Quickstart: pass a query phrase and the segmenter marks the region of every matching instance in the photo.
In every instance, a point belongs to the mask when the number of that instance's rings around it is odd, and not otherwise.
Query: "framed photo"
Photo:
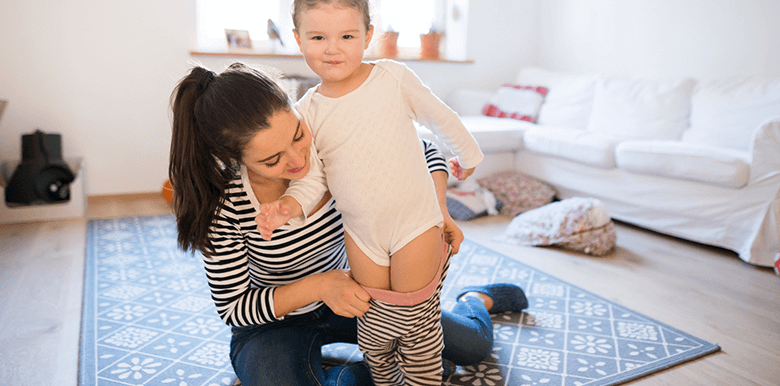
[[[227,42],[228,50],[238,49],[241,50],[252,50],[252,42],[250,38],[248,30],[241,30],[225,29],[225,31]]]

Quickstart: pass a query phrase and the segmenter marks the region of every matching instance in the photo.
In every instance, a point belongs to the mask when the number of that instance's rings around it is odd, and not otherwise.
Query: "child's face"
[[[368,46],[371,40],[373,28],[366,29],[362,14],[356,9],[344,6],[335,1],[328,4],[321,4],[313,8],[301,13],[298,29],[294,31],[297,42],[307,64],[316,74],[322,78],[323,83],[348,81],[351,75],[356,73],[362,62],[364,51]]]
[[[311,133],[303,121],[291,110],[281,110],[274,114],[269,123],[269,127],[258,132],[251,140],[244,150],[242,162],[247,168],[253,180],[264,179],[280,179],[297,180],[303,178],[308,172],[310,168],[309,155],[312,139]]]

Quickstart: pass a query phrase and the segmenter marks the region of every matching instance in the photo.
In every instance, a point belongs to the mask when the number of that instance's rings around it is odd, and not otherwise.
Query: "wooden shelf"
[[[280,54],[264,53],[249,51],[208,52],[200,51],[190,51],[190,56],[234,57],[248,57],[257,58],[280,59],[301,59],[304,57],[300,54]],[[398,57],[392,59],[404,62],[426,62],[443,63],[466,64],[474,64],[473,60],[458,60],[436,59],[427,59],[411,57]],[[371,60],[380,59],[379,57],[370,56],[365,59]]]

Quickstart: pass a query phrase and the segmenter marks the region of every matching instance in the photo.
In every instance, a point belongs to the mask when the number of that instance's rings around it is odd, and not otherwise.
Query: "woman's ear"
[[[369,25],[366,34],[366,38],[364,46],[364,49],[368,49],[369,45],[371,41],[374,29],[373,30],[373,25]]]

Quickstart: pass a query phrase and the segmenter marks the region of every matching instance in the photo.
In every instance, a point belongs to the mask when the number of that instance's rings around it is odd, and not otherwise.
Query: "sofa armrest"
[[[780,116],[776,116],[765,121],[759,127],[754,136],[751,148],[751,174],[749,184],[752,184],[768,178],[777,177],[780,173]]]
[[[466,116],[481,115],[483,107],[488,103],[494,92],[474,89],[460,89],[450,93],[446,99],[446,104],[461,116]]]

